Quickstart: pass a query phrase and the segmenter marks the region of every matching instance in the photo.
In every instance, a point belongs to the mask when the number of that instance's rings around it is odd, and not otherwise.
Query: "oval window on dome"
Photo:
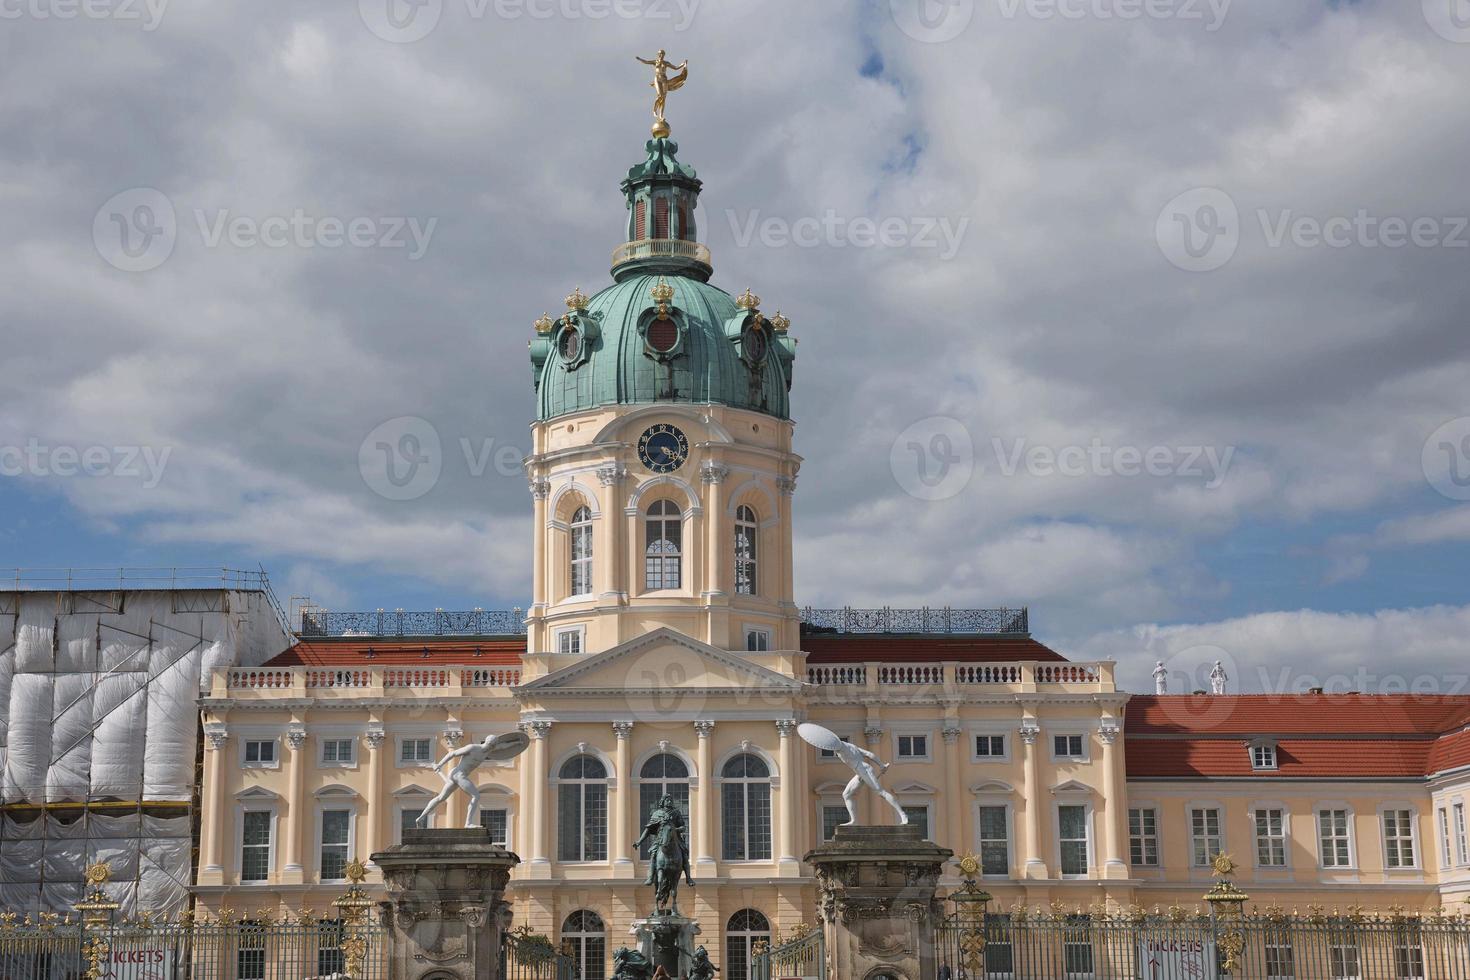
[[[649,347],[658,353],[666,353],[674,349],[678,341],[678,326],[672,319],[655,319],[649,323],[646,332],[646,337]]]
[[[579,333],[574,327],[568,326],[562,332],[558,341],[558,347],[561,357],[568,362],[576,361],[581,352],[581,337]]]
[[[747,362],[753,366],[759,365],[766,357],[768,345],[765,333],[758,327],[753,326],[746,329],[742,345],[742,351]]]

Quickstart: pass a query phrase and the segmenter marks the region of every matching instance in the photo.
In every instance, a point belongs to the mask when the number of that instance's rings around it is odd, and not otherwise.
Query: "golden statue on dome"
[[[654,60],[635,56],[636,60],[654,68],[654,79],[650,84],[655,90],[656,95],[653,107],[653,114],[656,121],[650,130],[655,138],[667,138],[671,131],[664,115],[667,94],[681,87],[688,76],[687,60],[676,66],[665,59],[665,50],[660,48]],[[671,68],[678,73],[671,77],[668,73]]]

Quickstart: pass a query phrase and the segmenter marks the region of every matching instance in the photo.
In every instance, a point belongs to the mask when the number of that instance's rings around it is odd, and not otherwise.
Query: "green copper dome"
[[[694,211],[700,186],[693,169],[676,160],[677,143],[664,138],[647,141],[648,160],[630,170],[622,185],[629,212],[627,242],[614,251],[612,272],[615,282],[589,298],[577,291],[567,298],[568,313],[558,319],[540,318],[530,352],[540,421],[607,405],[671,402],[724,404],[787,419],[795,343],[786,333],[787,320],[778,313],[768,318],[759,311],[759,300],[747,290],[738,300],[707,281],[712,273],[708,250],[694,240]]]

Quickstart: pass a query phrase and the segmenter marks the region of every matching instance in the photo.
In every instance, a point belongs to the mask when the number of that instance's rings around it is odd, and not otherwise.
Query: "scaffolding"
[[[213,668],[260,663],[289,646],[279,607],[267,588],[238,587],[234,580],[183,588],[177,575],[159,583],[119,576],[113,589],[65,587],[79,580],[70,575],[64,582],[17,574],[15,591],[0,591],[0,877],[0,907],[64,911],[82,897],[83,869],[97,860],[108,861],[116,874],[108,890],[126,912],[174,913],[185,908],[196,862],[197,760],[201,739],[198,698]]]

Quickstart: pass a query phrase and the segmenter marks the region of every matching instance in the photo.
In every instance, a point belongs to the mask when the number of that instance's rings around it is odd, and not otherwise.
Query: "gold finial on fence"
[[[83,974],[84,980],[100,980],[104,975],[104,971],[107,965],[105,961],[110,951],[110,945],[100,937],[93,936],[83,948],[82,952],[88,963],[88,970]]]
[[[107,862],[98,861],[87,867],[84,873],[84,879],[90,888],[81,901],[74,904],[74,909],[83,915],[83,924],[89,928],[102,928],[108,924],[113,914],[120,908],[120,904],[108,897],[103,887],[111,880],[112,874],[110,866]]]
[[[1213,862],[1212,872],[1217,881],[1203,898],[1210,908],[1210,917],[1220,923],[1231,927],[1217,936],[1217,946],[1222,954],[1221,968],[1226,973],[1234,973],[1240,963],[1240,958],[1244,948],[1244,936],[1240,930],[1232,927],[1243,917],[1243,907],[1249,896],[1237,887],[1231,879],[1238,866],[1228,854],[1221,853],[1216,856]]]

